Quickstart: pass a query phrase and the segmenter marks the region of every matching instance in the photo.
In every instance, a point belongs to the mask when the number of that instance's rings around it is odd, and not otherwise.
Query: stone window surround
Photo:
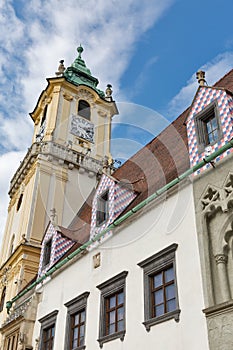
[[[67,308],[66,330],[65,337],[65,349],[69,349],[70,340],[71,318],[72,316],[83,309],[85,309],[86,311],[87,305],[87,300],[90,293],[91,292],[85,292],[64,304]],[[84,345],[76,348],[76,350],[83,350],[87,347]],[[86,325],[85,323],[85,327],[86,329]],[[86,319],[85,322],[86,324]]]
[[[105,319],[106,315],[105,310],[105,304],[106,298],[110,296],[120,290],[123,290],[124,294],[124,313],[125,311],[125,303],[126,299],[125,294],[126,288],[126,278],[128,274],[128,271],[124,271],[104,282],[97,286],[97,288],[101,291],[100,302],[100,317],[99,326],[100,324],[99,333],[99,337],[98,341],[101,348],[102,348],[104,343],[115,339],[120,338],[121,341],[123,341],[125,336],[126,331],[125,328],[125,323],[124,326],[124,330],[119,332],[114,333],[109,335],[105,335]],[[124,318],[124,324],[125,322],[125,316]]]
[[[51,257],[52,247],[53,241],[53,237],[50,237],[49,239],[44,242],[44,246],[43,257],[42,267],[43,269],[47,267],[50,263]]]
[[[57,315],[59,311],[57,310],[55,310],[53,311],[47,315],[38,320],[41,324],[40,336],[39,339],[40,339],[39,346],[39,350],[43,349],[42,348],[43,342],[42,344],[43,337],[43,333],[46,329],[50,327],[54,324],[54,328],[56,325],[56,321]]]
[[[195,115],[194,119],[197,138],[198,150],[199,154],[200,153],[204,152],[205,148],[205,147],[210,146],[214,144],[219,141],[222,137],[222,131],[219,112],[218,107],[217,101],[215,100],[212,102],[196,115]],[[214,112],[217,121],[218,131],[218,139],[213,142],[209,144],[205,144],[205,138],[206,132],[204,122],[208,119],[212,112]]]
[[[96,203],[96,227],[100,227],[101,226],[105,223],[106,223],[109,217],[109,188],[106,188],[102,193],[97,196]],[[102,206],[100,204],[100,200],[101,202],[105,201],[105,206],[108,206],[106,211],[106,207],[104,208],[105,218],[104,220],[100,221],[98,212],[102,209]],[[104,198],[107,194],[108,199],[106,201]]]
[[[144,321],[143,323],[147,331],[150,331],[151,326],[174,318],[177,323],[179,320],[180,310],[179,308],[177,283],[176,274],[175,253],[179,244],[175,244],[175,243],[165,248],[159,252],[137,264],[143,269],[144,277]],[[169,312],[157,317],[152,318],[151,315],[150,279],[156,273],[165,269],[170,265],[172,265],[174,269],[174,275],[176,295],[176,310]]]

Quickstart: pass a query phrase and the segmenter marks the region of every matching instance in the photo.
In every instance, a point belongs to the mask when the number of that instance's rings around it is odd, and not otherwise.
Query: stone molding
[[[73,169],[75,167],[82,168],[89,172],[94,172],[96,175],[102,167],[102,162],[96,159],[89,156],[68,148],[59,144],[50,141],[48,142],[34,143],[28,150],[27,154],[22,161],[14,176],[11,181],[9,194],[11,198],[14,194],[19,188],[22,183],[25,179],[31,168],[40,155],[47,158],[47,160],[51,161],[56,160],[60,163],[68,165],[69,169]]]

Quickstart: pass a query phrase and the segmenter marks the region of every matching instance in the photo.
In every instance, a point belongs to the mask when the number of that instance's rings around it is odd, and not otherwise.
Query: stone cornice
[[[14,266],[20,262],[23,258],[23,255],[26,254],[36,255],[39,256],[40,254],[40,246],[34,246],[27,244],[19,244],[9,258],[4,263],[0,268],[0,275],[5,268],[10,266]]]
[[[41,156],[48,161],[53,162],[51,161],[56,160],[62,165],[66,163],[68,165],[69,169],[73,169],[74,167],[81,168],[89,172],[97,174],[102,167],[102,162],[82,153],[71,149],[62,145],[49,141],[51,142],[45,142],[35,143],[29,148],[27,153],[20,165],[11,181],[10,186],[9,194],[11,198],[17,191],[19,187],[24,180],[28,173],[31,169],[36,160]]]

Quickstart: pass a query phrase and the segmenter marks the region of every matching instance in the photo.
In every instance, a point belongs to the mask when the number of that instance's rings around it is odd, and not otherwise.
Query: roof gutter
[[[92,244],[97,241],[102,237],[108,232],[110,231],[140,210],[161,195],[184,179],[198,170],[208,163],[210,163],[217,157],[229,149],[233,147],[233,138],[230,141],[209,156],[205,158],[200,162],[164,186],[159,189],[154,193],[134,207],[131,210],[115,221],[102,231],[85,243],[72,253],[62,260],[55,265],[43,275],[17,295],[10,301],[6,302],[7,313],[9,314],[11,308],[13,303],[15,302],[33,288],[62,267],[76,256],[84,251]]]

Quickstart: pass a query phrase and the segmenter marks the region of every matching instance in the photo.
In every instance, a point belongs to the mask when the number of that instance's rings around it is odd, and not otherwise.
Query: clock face
[[[94,124],[87,120],[81,117],[76,115],[72,115],[71,118],[71,128],[70,132],[74,135],[78,137],[86,140],[90,142],[94,143]]]

